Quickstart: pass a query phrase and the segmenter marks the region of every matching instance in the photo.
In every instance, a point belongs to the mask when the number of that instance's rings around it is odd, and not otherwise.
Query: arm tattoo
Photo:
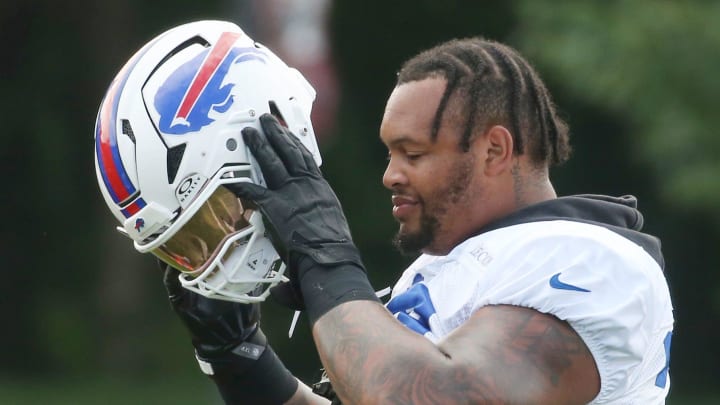
[[[583,341],[568,324],[554,317],[531,309],[511,306],[490,306],[479,309],[467,322],[436,345],[405,328],[377,303],[357,301],[340,305],[322,317],[315,325],[313,332],[321,358],[335,390],[346,404],[361,403],[403,404],[528,403],[588,403],[599,391],[599,379],[594,361]]]

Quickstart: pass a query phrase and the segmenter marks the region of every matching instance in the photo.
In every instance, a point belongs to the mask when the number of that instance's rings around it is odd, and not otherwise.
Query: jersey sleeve
[[[652,383],[662,372],[665,360],[663,341],[672,328],[672,311],[667,285],[657,262],[637,245],[619,235],[601,227],[593,227],[592,232],[560,232],[535,238],[531,234],[506,246],[492,265],[496,267],[482,283],[485,290],[476,306],[507,304],[532,308],[568,322],[583,340],[594,357],[601,379],[601,389],[593,403],[608,403],[621,399],[632,387],[657,385],[657,389],[666,391],[667,387]]]

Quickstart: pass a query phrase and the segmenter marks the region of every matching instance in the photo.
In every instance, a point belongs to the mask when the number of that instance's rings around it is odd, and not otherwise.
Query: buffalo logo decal
[[[160,115],[159,128],[163,133],[177,135],[198,131],[214,121],[210,112],[224,113],[233,105],[233,98],[231,91],[235,84],[225,82],[225,78],[233,64],[253,60],[266,63],[266,55],[259,49],[252,47],[232,47],[242,34],[227,32],[222,35],[214,46],[205,50],[170,74],[166,81],[159,88],[154,101],[154,105]]]

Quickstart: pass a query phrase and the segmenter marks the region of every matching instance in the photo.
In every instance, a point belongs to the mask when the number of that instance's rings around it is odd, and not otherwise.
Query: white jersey
[[[573,220],[560,219],[521,223],[492,230],[471,238],[456,247],[446,256],[421,256],[405,271],[393,290],[391,311],[419,321],[403,323],[435,342],[463,324],[475,311],[483,306],[505,304],[532,308],[567,322],[585,342],[595,360],[601,381],[600,391],[591,404],[663,404],[669,388],[668,359],[673,325],[672,304],[662,268],[662,261],[631,240],[603,226]],[[412,295],[412,308],[398,309],[407,295]]]

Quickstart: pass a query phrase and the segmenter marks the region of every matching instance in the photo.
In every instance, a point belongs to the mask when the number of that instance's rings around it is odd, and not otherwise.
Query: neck
[[[531,169],[523,168],[521,164],[516,163],[513,167],[511,173],[513,180],[513,187],[514,203],[515,209],[520,209],[533,204],[552,199],[557,198],[557,196],[553,186],[549,179],[547,168],[537,169]]]

